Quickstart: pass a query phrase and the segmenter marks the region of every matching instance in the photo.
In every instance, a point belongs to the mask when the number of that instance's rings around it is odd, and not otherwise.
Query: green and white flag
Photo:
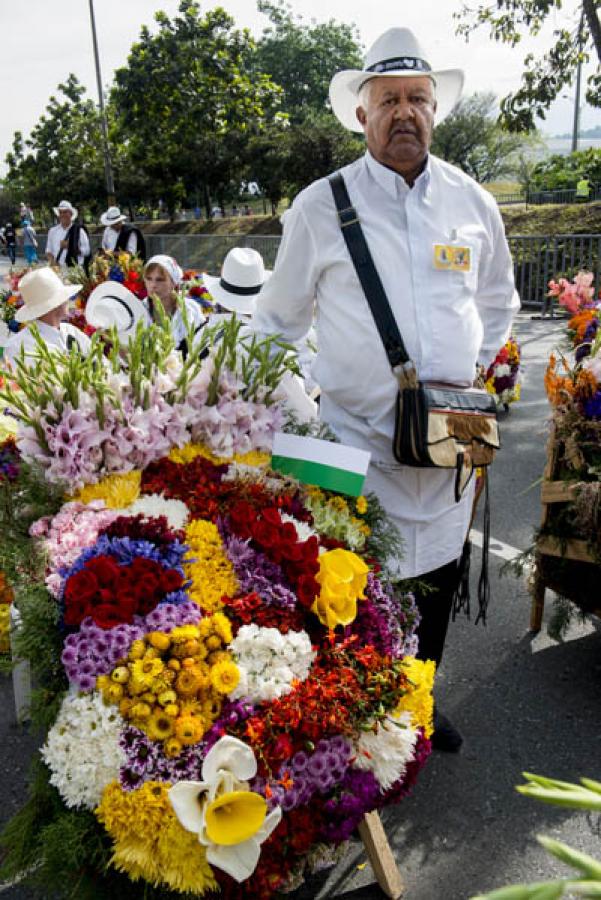
[[[271,465],[273,469],[294,477],[301,482],[352,496],[361,495],[371,455],[369,452],[352,447],[319,439],[278,432],[274,438]]]

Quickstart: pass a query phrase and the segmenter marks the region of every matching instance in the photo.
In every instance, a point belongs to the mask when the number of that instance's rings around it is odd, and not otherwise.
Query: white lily
[[[225,736],[220,739],[207,754],[201,771],[202,781],[180,781],[169,790],[169,798],[179,822],[186,830],[198,834],[199,842],[207,848],[206,854],[208,863],[223,870],[239,883],[251,876],[259,862],[261,844],[269,837],[281,820],[281,808],[277,807],[268,813],[265,798],[249,789],[248,780],[255,776],[258,767],[252,749],[235,737]]]

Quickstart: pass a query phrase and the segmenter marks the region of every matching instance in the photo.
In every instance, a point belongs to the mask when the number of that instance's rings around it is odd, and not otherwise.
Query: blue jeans
[[[28,265],[32,265],[38,261],[37,250],[36,246],[30,245],[24,245],[24,252],[26,259]]]

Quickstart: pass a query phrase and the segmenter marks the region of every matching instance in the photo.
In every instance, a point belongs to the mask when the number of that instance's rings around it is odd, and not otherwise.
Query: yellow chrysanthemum
[[[208,686],[208,681],[206,676],[201,672],[197,666],[191,666],[182,669],[178,674],[176,678],[174,687],[178,695],[186,698],[195,696],[204,688]]]
[[[211,723],[215,721],[221,713],[222,705],[221,700],[216,696],[212,696],[204,700],[202,705],[203,715],[206,721]]]
[[[132,681],[137,685],[143,685],[145,690],[152,688],[154,680],[163,673],[164,663],[160,658],[150,658],[146,656],[141,659],[135,660],[131,665],[131,673]]]
[[[171,640],[176,643],[200,637],[200,633],[198,627],[194,625],[183,625],[173,628],[170,634]]]
[[[155,707],[155,709],[149,718],[145,728],[145,732],[151,740],[159,741],[163,741],[169,738],[174,733],[174,720],[161,709]]]
[[[231,643],[233,637],[230,620],[222,613],[218,612],[211,617],[212,626],[216,634],[225,645]]]
[[[210,612],[218,609],[222,606],[221,597],[226,596],[234,596],[239,592],[239,587],[232,564],[224,552],[222,540],[216,525],[208,521],[194,520],[186,527],[186,542],[190,547],[190,561],[184,564],[185,575],[192,581],[188,593],[190,598],[204,610]]]
[[[106,788],[96,815],[114,841],[113,866],[134,880],[141,878],[157,887],[164,885],[176,891],[201,894],[218,888],[211,869],[206,860],[205,848],[199,843],[196,835],[185,830],[176,818],[167,795],[170,785],[149,781],[136,791],[124,792],[115,781]]]
[[[88,504],[94,500],[103,500],[108,508],[115,509],[123,509],[136,501],[140,494],[141,471],[133,471],[125,474],[109,475],[97,484],[84,486],[77,494],[73,495],[70,499],[77,502]]]
[[[175,731],[175,735],[184,746],[189,746],[198,743],[202,738],[205,732],[205,726],[203,720],[199,717],[188,715],[181,715],[174,721]]]
[[[0,653],[7,653],[10,648],[9,632],[10,630],[10,607],[7,603],[0,605]]]
[[[357,512],[361,515],[365,514],[368,508],[368,504],[366,498],[361,495],[356,500],[355,505]]]
[[[236,454],[232,457],[220,457],[211,452],[208,448],[203,445],[190,443],[181,448],[175,448],[170,451],[169,455],[169,459],[173,462],[180,464],[187,464],[200,456],[215,464],[221,464],[229,462],[234,462],[254,467],[267,466],[271,458],[269,454],[258,451],[251,451],[245,454]]]
[[[202,719],[204,716],[203,709],[203,705],[198,699],[186,699],[180,703],[180,712],[182,716],[191,716]]]
[[[402,665],[409,682],[407,693],[402,697],[395,711],[395,716],[407,710],[411,713],[412,727],[423,727],[425,736],[429,738],[433,730],[433,707],[434,703],[432,693],[436,668],[435,663],[431,660],[422,661],[411,657],[406,657],[403,661]]]
[[[234,662],[230,660],[222,660],[212,667],[210,671],[210,679],[211,683],[217,692],[221,694],[230,694],[237,686],[240,679],[240,671]]]

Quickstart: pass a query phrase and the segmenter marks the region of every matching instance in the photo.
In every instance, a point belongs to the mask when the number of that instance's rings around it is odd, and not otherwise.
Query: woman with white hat
[[[71,352],[75,349],[84,356],[88,354],[91,345],[89,339],[83,332],[64,321],[68,313],[69,300],[81,290],[81,285],[73,284],[65,285],[54,271],[49,267],[41,267],[20,278],[19,289],[24,304],[16,312],[15,319],[21,323],[26,323],[26,327],[10,338],[4,350],[4,357],[12,364],[24,354],[25,358],[32,358],[36,352],[37,346],[29,324],[35,322],[40,336],[48,348],[61,352]]]
[[[156,317],[156,300],[158,299],[171,323],[172,333],[177,349],[185,355],[188,349],[187,342],[187,333],[181,310],[178,304],[178,290],[183,279],[183,271],[174,258],[160,253],[150,258],[145,265],[143,274],[146,290],[148,295],[147,306],[150,317],[154,321]],[[199,334],[207,320],[198,303],[186,297],[183,302],[189,324],[193,326],[195,334]]]

